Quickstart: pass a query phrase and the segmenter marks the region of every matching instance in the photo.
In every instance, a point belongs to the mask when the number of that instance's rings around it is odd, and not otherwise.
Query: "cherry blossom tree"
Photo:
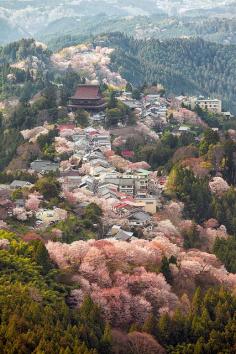
[[[223,178],[219,177],[214,177],[209,183],[209,185],[211,192],[219,196],[221,196],[226,192],[228,191],[230,187],[226,181]]]
[[[0,239],[0,249],[4,249],[5,250],[9,248],[10,244],[9,240],[5,239]]]
[[[17,207],[13,209],[13,215],[15,216],[17,220],[21,221],[25,221],[30,217],[32,217],[32,212],[27,211],[25,208],[19,207]]]
[[[56,152],[60,155],[65,153],[69,153],[73,152],[74,148],[74,143],[70,141],[65,138],[61,137],[56,137],[55,140],[55,146]]]
[[[37,192],[35,192],[28,195],[28,198],[25,204],[26,209],[29,210],[34,211],[38,211],[39,207],[43,197]]]
[[[94,302],[98,304],[105,319],[117,328],[129,327],[133,322],[142,325],[151,313],[157,316],[164,313],[173,314],[176,308],[182,308],[189,305],[189,299],[199,282],[208,286],[213,285],[224,286],[232,290],[236,285],[236,275],[227,272],[215,255],[197,250],[185,251],[169,240],[162,232],[150,241],[142,239],[133,240],[129,243],[112,239],[81,241],[77,241],[70,244],[49,241],[46,246],[50,256],[60,269],[69,270],[72,275],[72,281],[78,284],[79,288],[72,290],[70,300],[73,305],[79,308],[85,296],[90,295]],[[172,288],[166,281],[165,277],[159,271],[163,256],[170,257],[175,255],[177,263],[169,265],[173,280]],[[186,294],[180,298],[175,294]]]

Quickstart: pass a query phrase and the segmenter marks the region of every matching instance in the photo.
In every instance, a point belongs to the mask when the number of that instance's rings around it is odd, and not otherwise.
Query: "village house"
[[[114,237],[116,240],[121,241],[129,242],[130,241],[133,239],[134,239],[133,234],[133,232],[130,232],[120,229]]]
[[[117,214],[118,217],[128,217],[133,209],[133,206],[127,203],[122,201],[118,201],[117,203],[113,205],[113,210],[115,214]]]
[[[146,197],[148,190],[148,178],[151,173],[150,171],[143,169],[139,169],[135,171],[134,170],[135,186],[135,195],[138,197]]]
[[[145,227],[149,226],[150,223],[151,225],[151,217],[148,213],[141,211],[137,211],[130,215],[128,219],[129,219],[129,225],[133,227]]]
[[[182,133],[190,131],[190,127],[186,126],[180,126],[178,130],[178,131]]]
[[[106,237],[111,238],[113,238],[119,241],[123,241],[128,242],[135,238],[133,235],[133,232],[130,232],[122,229],[120,225],[113,225],[110,229],[106,235]]]
[[[105,114],[103,113],[95,113],[97,114],[92,114],[90,118],[91,123],[95,124],[99,124],[104,123],[105,119]]]
[[[98,196],[102,198],[107,199],[111,198],[114,199],[118,199],[115,191],[113,191],[105,187],[101,188],[98,191]]]
[[[142,207],[144,211],[151,214],[155,214],[157,211],[157,199],[154,197],[148,196],[150,197],[142,198],[135,198],[134,201],[137,206]]]
[[[80,186],[78,187],[81,188],[85,187],[90,191],[94,193],[94,194],[97,193],[98,183],[98,182],[95,177],[89,176],[91,175],[87,175],[83,177],[82,177]]]
[[[118,191],[118,186],[115,184],[114,184],[107,182],[100,182],[98,188],[98,193],[101,189],[105,188],[113,191]]]
[[[36,214],[36,220],[37,218],[36,224],[38,225],[42,224],[45,226],[64,220],[67,218],[67,213],[65,210],[58,208],[55,207],[54,209],[40,209]]]
[[[68,190],[71,190],[79,187],[81,183],[81,176],[77,175],[73,175],[69,176],[70,175],[63,177],[63,187]]]
[[[98,133],[92,136],[90,140],[90,145],[91,145],[96,148],[97,147],[105,147],[106,149],[111,150],[111,142],[110,135],[106,134]]]
[[[135,181],[133,177],[125,176],[123,176],[119,181],[119,190],[122,194],[123,193],[133,196],[135,191]]]
[[[59,169],[59,163],[54,162],[45,160],[38,160],[40,159],[33,161],[30,165],[30,167],[33,171],[44,174],[50,172],[57,172]]]
[[[10,184],[10,188],[13,189],[28,188],[32,187],[34,185],[27,181],[15,180]]]

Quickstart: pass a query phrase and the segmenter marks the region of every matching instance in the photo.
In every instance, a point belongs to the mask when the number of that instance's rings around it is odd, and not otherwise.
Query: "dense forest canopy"
[[[195,95],[218,96],[222,98],[226,108],[230,108],[235,112],[236,108],[234,100],[236,93],[235,89],[236,73],[236,46],[224,46],[212,43],[206,42],[201,39],[175,39],[162,42],[154,39],[146,40],[137,40],[127,37],[120,33],[115,33],[102,37],[106,45],[116,48],[112,55],[112,62],[111,66],[114,71],[119,71],[124,78],[135,85],[141,85],[145,82],[150,84],[155,81],[159,82],[165,86],[168,91],[177,94],[186,93]]]

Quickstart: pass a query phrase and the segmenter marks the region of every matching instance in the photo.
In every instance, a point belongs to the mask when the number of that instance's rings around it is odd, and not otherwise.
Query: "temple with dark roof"
[[[101,111],[105,109],[106,107],[106,103],[103,98],[102,94],[98,85],[79,85],[76,90],[75,94],[71,97],[70,96],[70,101],[68,107],[69,111],[75,111],[79,109],[84,109],[88,111]]]

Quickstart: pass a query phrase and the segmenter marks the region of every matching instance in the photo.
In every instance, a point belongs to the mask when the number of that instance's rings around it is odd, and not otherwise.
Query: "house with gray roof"
[[[132,178],[121,178],[119,182],[119,190],[122,194],[123,193],[133,196],[134,195],[135,187],[135,182],[134,178],[130,177]]]
[[[27,187],[29,188],[34,185],[27,181],[15,180],[10,184],[10,188],[12,189],[27,188]]]
[[[115,239],[119,241],[126,241],[126,242],[130,241],[133,237],[133,232],[130,232],[120,229],[115,236]]]
[[[148,225],[151,221],[151,216],[147,213],[142,211],[138,211],[134,213],[129,217],[129,224],[130,226],[139,227],[144,227]]]
[[[36,172],[44,174],[44,173],[53,172],[57,172],[59,169],[59,163],[46,160],[41,160],[37,159],[31,163],[30,168]]]

